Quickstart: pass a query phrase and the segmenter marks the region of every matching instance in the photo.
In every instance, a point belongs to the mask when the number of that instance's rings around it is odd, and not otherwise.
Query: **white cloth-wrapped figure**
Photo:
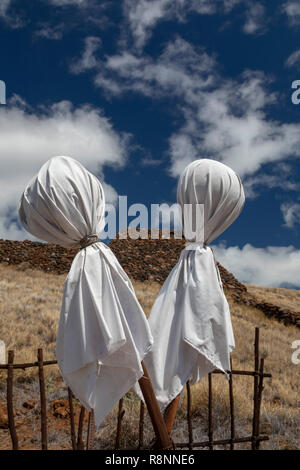
[[[237,174],[225,164],[209,159],[201,159],[193,162],[186,167],[178,183],[177,199],[184,215],[184,205],[191,204],[192,210],[198,204],[204,204],[203,226],[198,226],[205,239],[200,242],[197,231],[182,251],[180,258],[163,285],[151,311],[149,321],[154,342],[151,350],[144,360],[160,407],[164,410],[181,393],[187,381],[193,384],[216,368],[225,372],[230,370],[230,353],[235,346],[228,304],[224,294],[219,273],[212,250],[208,245],[231,225],[241,212],[245,199],[242,184]],[[182,223],[191,227],[195,225],[191,218],[196,215],[196,210],[188,211]],[[173,428],[165,414],[168,431]]]
[[[98,179],[90,173],[77,161],[68,157],[54,157],[44,164],[38,173],[27,186],[20,201],[19,216],[22,224],[26,230],[35,236],[48,242],[58,244],[67,248],[82,248],[75,257],[65,283],[56,348],[57,360],[63,377],[74,394],[87,409],[94,411],[96,427],[98,426],[120,398],[126,393],[143,374],[141,362],[151,347],[152,339],[148,323],[136,297],[131,283],[111,250],[97,238],[104,227],[105,201],[103,189]]]

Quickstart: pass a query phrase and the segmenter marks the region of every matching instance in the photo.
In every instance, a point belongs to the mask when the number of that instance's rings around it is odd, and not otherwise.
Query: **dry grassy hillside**
[[[261,349],[266,361],[266,372],[273,373],[273,379],[266,379],[262,412],[262,429],[271,434],[271,441],[261,446],[275,449],[297,447],[300,441],[300,410],[299,379],[300,365],[293,365],[291,361],[291,343],[300,338],[298,329],[294,326],[285,326],[273,319],[266,318],[264,314],[252,307],[236,304],[229,296],[236,341],[236,349],[232,356],[234,368],[253,370],[253,346],[254,326],[261,327]],[[65,275],[49,274],[21,266],[8,266],[0,265],[0,339],[4,340],[8,349],[15,349],[15,362],[28,362],[36,359],[36,349],[43,346],[45,360],[54,358],[56,336],[63,286]],[[235,377],[234,382],[234,391],[236,398],[237,424],[237,432],[247,432],[251,426],[251,400],[253,389],[253,379],[245,377]],[[214,414],[217,436],[225,436],[224,428],[228,426],[228,390],[225,377],[215,377]],[[193,414],[196,428],[195,441],[204,437],[207,407],[206,389],[207,381],[203,380],[200,384],[193,387]],[[134,282],[137,295],[147,315],[160,288],[157,282]],[[130,445],[138,416],[137,400],[130,395],[125,405],[131,409],[125,416],[126,443]],[[291,308],[295,309],[299,292],[282,290],[277,294],[278,289],[267,289],[251,286],[249,290],[256,289],[257,296],[264,295],[271,301],[268,294],[280,295],[283,303],[292,302]],[[102,446],[110,447],[111,433],[115,422],[111,423],[108,417],[97,435]],[[173,437],[176,440],[181,440],[187,424],[183,423],[185,401],[178,415]],[[58,392],[57,368],[50,366],[47,373],[47,383],[52,395]],[[19,381],[30,381],[26,386],[29,391],[32,372],[21,372]],[[2,372],[0,390],[2,397],[5,392],[4,374]],[[53,382],[57,388],[53,392]]]
[[[247,284],[247,291],[251,294],[255,296],[257,300],[265,302],[269,302],[279,306],[283,308],[289,309],[300,313],[300,290],[286,289],[282,288],[266,287],[257,286],[252,284]]]

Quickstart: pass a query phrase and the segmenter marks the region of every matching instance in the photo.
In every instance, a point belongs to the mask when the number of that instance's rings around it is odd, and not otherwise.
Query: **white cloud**
[[[78,73],[93,66],[95,70],[95,84],[109,94],[119,95],[129,91],[142,94],[152,99],[175,99],[173,109],[177,111],[181,124],[169,138],[169,153],[171,160],[170,172],[176,178],[188,163],[196,158],[208,157],[223,161],[244,176],[252,175],[259,171],[265,163],[280,162],[288,157],[300,157],[300,124],[285,123],[267,118],[267,109],[276,103],[276,95],[269,90],[271,79],[262,72],[247,70],[236,80],[220,77],[216,58],[207,54],[203,48],[197,48],[178,36],[174,41],[170,41],[157,59],[145,55],[141,56],[126,50],[116,55],[95,58],[95,47],[88,50],[88,41],[82,57],[74,66]]]
[[[24,238],[24,232],[19,232],[13,218],[17,216],[17,206],[21,193],[25,186],[45,161],[56,155],[68,155],[78,160],[94,173],[103,176],[103,169],[104,165],[119,167],[126,163],[129,140],[129,135],[117,133],[110,122],[103,114],[101,110],[88,105],[74,108],[70,102],[63,101],[46,108],[41,107],[37,110],[30,109],[23,100],[15,97],[7,105],[0,108],[0,150],[1,160],[0,179],[1,189],[0,212],[0,237],[5,238]],[[108,202],[113,202],[116,198],[116,191],[106,184],[106,194]]]
[[[128,51],[123,51],[119,54],[107,56],[103,59],[96,59],[95,54],[96,47],[93,51],[87,49],[92,38],[87,38],[84,51],[80,59],[72,65],[71,71],[75,66],[76,73],[83,72],[93,64],[96,72],[95,84],[102,87],[111,94],[116,94],[134,90],[138,93],[151,97],[164,97],[170,93],[183,99],[188,95],[191,100],[201,89],[206,88],[215,81],[213,77],[216,63],[214,57],[210,57],[202,48],[196,48],[178,36],[174,41],[167,44],[162,54],[156,61],[145,55],[141,57]]]
[[[101,39],[97,37],[90,36],[85,38],[84,43],[84,51],[80,59],[72,63],[70,69],[72,73],[77,74],[81,73],[94,68],[97,66],[97,60],[95,56],[95,52],[100,48],[101,44]]]
[[[8,25],[13,28],[18,28],[24,26],[24,23],[21,18],[17,17],[19,16],[14,13],[13,16],[10,11],[10,9],[13,4],[13,0],[1,0],[0,3],[0,20],[3,19],[7,24]]]
[[[123,7],[124,17],[133,38],[135,47],[140,50],[143,48],[151,36],[157,24],[163,21],[176,20],[180,22],[185,22],[189,14],[210,15],[218,13],[224,15],[228,14],[238,5],[243,5],[244,9],[245,23],[242,29],[246,34],[257,34],[265,31],[265,9],[261,2],[255,2],[248,0],[146,0],[125,0]]]
[[[295,224],[300,224],[300,203],[294,202],[286,202],[282,204],[281,204],[280,208],[285,222],[284,226],[288,228],[294,228]]]
[[[300,288],[300,251],[292,246],[285,247],[269,246],[265,248],[258,248],[247,243],[242,249],[236,246],[227,248],[222,245],[213,247],[217,260],[232,273],[242,282],[251,283],[264,286],[280,287],[282,285],[291,284]]]
[[[300,49],[292,53],[288,58],[285,63],[285,66],[290,68],[291,67],[299,67],[300,65]]]
[[[63,32],[64,26],[62,23],[52,26],[46,23],[42,24],[41,24],[34,34],[37,36],[47,39],[52,40],[61,40],[63,36]]]
[[[282,6],[282,11],[287,15],[289,23],[292,26],[296,26],[300,24],[300,5],[298,1],[286,1]]]
[[[11,3],[11,0],[1,0],[0,7],[0,16],[5,17],[7,13]]]
[[[246,11],[246,19],[245,23],[243,27],[243,31],[247,34],[256,34],[261,33],[265,31],[266,22],[265,15],[265,10],[264,6],[260,3],[250,1],[252,2],[248,2],[248,7]]]
[[[283,162],[279,162],[271,171],[267,173],[263,173],[252,176],[247,177],[243,184],[245,192],[247,198],[255,198],[260,195],[261,190],[278,188],[284,191],[300,191],[300,182],[295,181],[294,177],[295,173],[293,167]]]
[[[135,44],[138,48],[142,48],[150,37],[153,30],[159,21],[165,20],[176,19],[183,22],[189,12],[195,12],[199,14],[213,14],[216,10],[216,0],[190,0],[187,2],[183,0],[125,0],[123,8],[124,10],[124,15],[128,23],[132,34],[135,40]]]

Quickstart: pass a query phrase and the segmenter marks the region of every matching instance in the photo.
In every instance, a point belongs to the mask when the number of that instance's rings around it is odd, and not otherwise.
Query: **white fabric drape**
[[[230,369],[230,353],[234,348],[234,340],[228,304],[224,294],[220,277],[211,248],[207,245],[225,230],[239,215],[243,207],[245,199],[242,184],[237,174],[230,168],[219,162],[207,159],[194,161],[186,167],[178,183],[177,198],[184,214],[184,204],[204,204],[204,226],[200,228],[204,234],[204,244],[197,242],[197,232],[181,254],[180,259],[167,278],[154,304],[149,318],[149,322],[154,340],[153,347],[144,360],[161,409],[166,407],[182,390],[188,378],[194,384],[208,373],[217,368],[225,372]],[[195,211],[190,212],[182,223],[194,226],[191,218],[195,217]],[[138,385],[135,390],[140,394]]]
[[[65,283],[61,313],[56,346],[56,355],[62,375],[74,394],[87,409],[94,409],[96,426],[98,426],[120,398],[130,389],[143,374],[141,361],[152,346],[152,337],[145,315],[136,297],[131,283],[111,250],[103,243],[97,242],[81,250],[75,257]],[[103,189],[98,179],[90,173],[78,162],[68,157],[54,157],[44,164],[37,175],[27,186],[21,198],[19,209],[19,216],[22,224],[27,231],[41,239],[67,247],[79,247],[81,240],[88,236],[99,234],[104,224],[105,199]]]

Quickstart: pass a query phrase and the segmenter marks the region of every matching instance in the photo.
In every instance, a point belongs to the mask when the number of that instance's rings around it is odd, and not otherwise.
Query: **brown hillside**
[[[157,239],[150,239],[150,231],[142,230],[140,239],[122,238],[126,235],[126,231],[120,234],[110,243],[110,247],[131,279],[135,281],[150,281],[162,284],[176,263],[185,244],[184,238],[176,239],[176,232],[171,231],[171,238],[166,238],[166,231],[155,230]],[[41,242],[0,240],[0,262],[9,265],[21,265],[25,268],[39,269],[50,273],[63,274],[69,271],[72,261],[78,250],[74,249],[65,249],[57,245],[47,244]],[[246,286],[240,282],[228,271],[218,263],[221,277],[225,291],[235,302],[253,306],[264,312],[269,317],[274,317],[285,324],[293,324],[300,327],[300,313],[289,308],[284,308],[281,303],[272,303],[261,297],[257,297],[253,291],[248,292]]]

